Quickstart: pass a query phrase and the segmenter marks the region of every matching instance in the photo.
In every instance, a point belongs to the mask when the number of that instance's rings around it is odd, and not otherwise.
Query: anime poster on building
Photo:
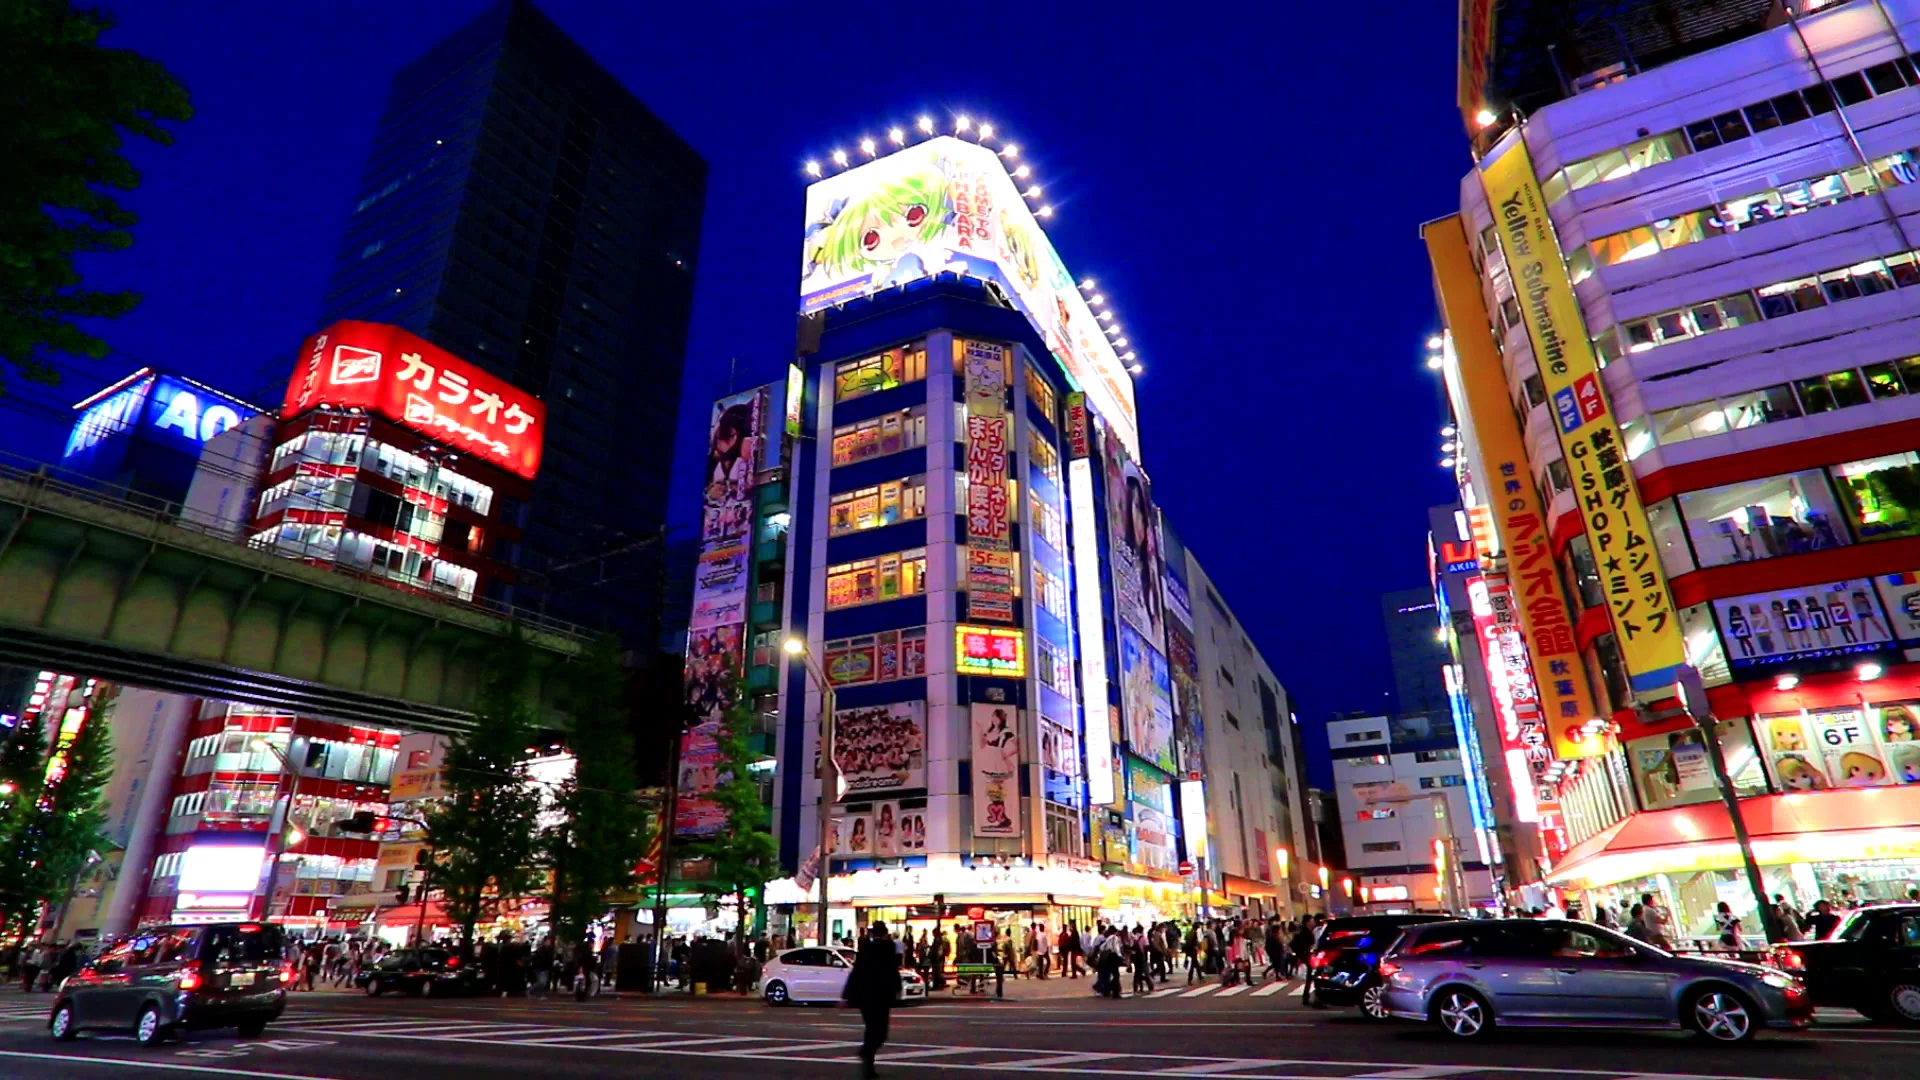
[[[1101,417],[1123,429],[1123,442],[1137,453],[1137,419],[1131,375],[1073,277],[1065,268],[1008,171],[1013,166],[994,149],[942,135],[812,183],[806,195],[800,289],[803,314],[944,271],[996,282],[1016,307],[1036,326],[1046,345],[1089,396]]]
[[[764,387],[719,400],[713,408],[703,490],[702,545],[698,560],[684,677],[685,701],[699,720],[681,739],[682,781],[692,768],[693,785],[683,784],[676,805],[676,833],[688,836],[711,836],[724,825],[725,812],[704,796],[726,777],[715,775],[711,764],[719,759],[715,735],[743,668],[746,609],[750,579],[747,546],[752,517],[754,481],[761,462],[768,411],[767,392]]]
[[[888,801],[875,804],[872,811],[873,822],[872,845],[872,855],[883,858],[897,857],[900,852],[899,840],[901,811],[898,802]]]
[[[1014,558],[1010,550],[1013,507],[1009,505],[1008,491],[1011,418],[1006,415],[1007,348],[993,342],[957,341],[953,345],[964,372],[966,407],[966,515],[968,552],[965,570],[969,617],[977,621],[1013,623]]]
[[[1180,775],[1189,780],[1199,780],[1205,772],[1204,749],[1204,716],[1199,680],[1197,650],[1191,632],[1176,619],[1167,626],[1168,657],[1167,662],[1172,683],[1175,724],[1175,741]]]
[[[1889,619],[1889,628],[1895,638],[1904,642],[1920,642],[1920,573],[1903,572],[1875,577],[1874,584]]]
[[[1164,777],[1137,761],[1128,761],[1127,773],[1133,826],[1130,860],[1138,872],[1174,872],[1177,863],[1171,820],[1172,814],[1171,791]]]
[[[1881,650],[1894,640],[1873,581],[1856,579],[1714,600],[1710,603],[1718,620],[1728,660],[1735,669],[1778,663],[1798,658],[1818,658]]]
[[[1019,772],[1021,758],[1019,732],[1020,710],[1011,706],[989,703],[974,703],[970,712],[971,729],[973,824],[973,835],[987,837],[1017,837],[1022,835]]]
[[[836,710],[834,714],[834,761],[843,779],[848,797],[869,793],[926,787],[926,706],[924,700]]]
[[[1103,452],[1112,573],[1115,592],[1115,606],[1121,621],[1137,629],[1156,650],[1164,639],[1163,563],[1157,526],[1158,516],[1152,504],[1149,482],[1116,439],[1110,427],[1103,430]]]
[[[870,856],[874,855],[873,816],[871,812],[845,814],[840,825],[840,833],[836,840],[836,853],[854,857]]]
[[[1119,627],[1123,708],[1128,744],[1133,753],[1171,773],[1177,771],[1174,756],[1174,720],[1170,678],[1166,660],[1129,626]]]
[[[1755,732],[1779,789],[1793,792],[1920,783],[1920,702],[1899,702],[1874,705],[1830,708],[1760,717]]]

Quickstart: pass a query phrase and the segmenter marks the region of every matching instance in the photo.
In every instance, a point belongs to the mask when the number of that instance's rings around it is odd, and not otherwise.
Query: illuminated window
[[[891,349],[863,359],[842,362],[835,367],[835,401],[848,401],[871,393],[926,379],[926,355],[924,342]]]
[[[923,405],[837,428],[833,432],[831,453],[833,466],[844,465],[924,446],[927,433],[925,409]]]
[[[1052,421],[1056,419],[1056,396],[1053,387],[1030,366],[1026,370],[1026,384],[1028,398],[1042,414]]]
[[[924,626],[828,641],[823,645],[824,669],[828,680],[836,686],[857,685],[925,676],[927,668],[927,634]]]
[[[1067,615],[1067,582],[1064,576],[1051,574],[1036,562],[1033,569],[1036,593],[1035,598],[1042,608],[1059,618],[1065,619]]]
[[[1837,465],[1829,470],[1839,489],[1853,532],[1861,541],[1874,541],[1920,534],[1920,454],[1904,452]]]
[[[919,595],[925,590],[926,550],[918,549],[829,567],[826,574],[827,609],[831,610]]]
[[[1064,519],[1057,507],[1040,497],[1038,493],[1030,489],[1030,515],[1034,533],[1057,551],[1064,552],[1066,548]]]
[[[830,535],[839,535],[919,519],[926,514],[926,479],[922,475],[832,496],[829,512]]]
[[[1028,449],[1031,466],[1037,472],[1053,481],[1057,486],[1060,481],[1060,461],[1057,449],[1036,433],[1030,433]]]
[[[1465,786],[1465,780],[1463,775],[1446,775],[1444,776],[1428,776],[1420,777],[1420,788],[1425,789],[1435,789]]]

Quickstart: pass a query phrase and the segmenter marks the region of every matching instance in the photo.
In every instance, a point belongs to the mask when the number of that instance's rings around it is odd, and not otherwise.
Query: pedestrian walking
[[[1146,935],[1137,927],[1133,940],[1133,950],[1131,959],[1133,972],[1132,985],[1132,992],[1137,996],[1151,993],[1154,989],[1151,970],[1151,960]]]
[[[1673,923],[1670,914],[1665,907],[1658,903],[1651,893],[1642,893],[1641,903],[1645,909],[1646,921],[1651,934],[1650,943],[1660,948],[1672,951],[1675,945]]]
[[[1187,982],[1190,986],[1195,981],[1200,972],[1200,962],[1199,958],[1200,942],[1196,927],[1188,926],[1183,942],[1183,949]]]
[[[1269,920],[1266,930],[1265,940],[1267,961],[1262,978],[1284,979],[1287,974],[1286,946],[1280,931],[1280,923],[1276,920]]]
[[[1776,894],[1773,907],[1775,917],[1785,941],[1801,940],[1805,934],[1800,916],[1786,901],[1783,894]]]
[[[900,993],[899,958],[883,924],[870,924],[867,937],[858,950],[843,992],[845,1003],[860,1010],[865,1030],[859,1054],[863,1068],[862,1076],[869,1079],[878,1076],[875,1061],[877,1054],[888,1038],[891,1010]]]
[[[1079,934],[1073,923],[1069,922],[1059,935],[1058,945],[1062,974],[1071,978],[1078,978],[1082,973],[1082,952]]]
[[[1096,991],[1108,997],[1117,999],[1122,996],[1119,973],[1123,964],[1125,945],[1123,931],[1117,927],[1111,927],[1106,930],[1096,950],[1095,965],[1099,978],[1096,983]]]
[[[22,983],[22,993],[35,993],[37,980],[42,967],[40,960],[41,954],[39,945],[23,944],[18,951],[18,962]]]

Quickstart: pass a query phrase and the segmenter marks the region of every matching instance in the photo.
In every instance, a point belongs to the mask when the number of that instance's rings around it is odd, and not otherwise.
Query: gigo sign
[[[443,444],[464,450],[524,478],[533,479],[539,468],[545,419],[544,404],[533,395],[468,364],[403,329],[382,324],[342,320],[307,340],[284,402],[282,418],[290,418],[318,405],[361,407]]]

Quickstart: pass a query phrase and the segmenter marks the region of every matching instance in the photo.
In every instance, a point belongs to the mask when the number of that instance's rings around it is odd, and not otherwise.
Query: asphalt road
[[[896,1011],[892,1041],[881,1057],[882,1074],[916,1080],[1038,1073],[1067,1077],[1198,1077],[1261,1080],[1774,1080],[1910,1080],[1920,1073],[1920,1030],[1875,1027],[1838,1012],[1805,1034],[1763,1034],[1755,1044],[1730,1049],[1682,1035],[1582,1031],[1500,1032],[1488,1043],[1462,1046],[1413,1024],[1373,1025],[1344,1010],[1310,1011],[1291,995],[1187,997],[1183,990],[1164,997],[1105,1002],[1078,995],[1020,1002],[937,1000]],[[297,994],[286,1015],[259,1040],[239,1040],[229,1032],[196,1034],[147,1050],[120,1036],[92,1035],[57,1044],[46,1035],[41,1014],[50,998],[0,997],[0,1078],[27,1080],[202,1080],[225,1077],[261,1080],[583,1080],[608,1076],[730,1078],[853,1076],[860,1030],[857,1015],[819,1006],[777,1009],[741,1001],[450,1001]]]

